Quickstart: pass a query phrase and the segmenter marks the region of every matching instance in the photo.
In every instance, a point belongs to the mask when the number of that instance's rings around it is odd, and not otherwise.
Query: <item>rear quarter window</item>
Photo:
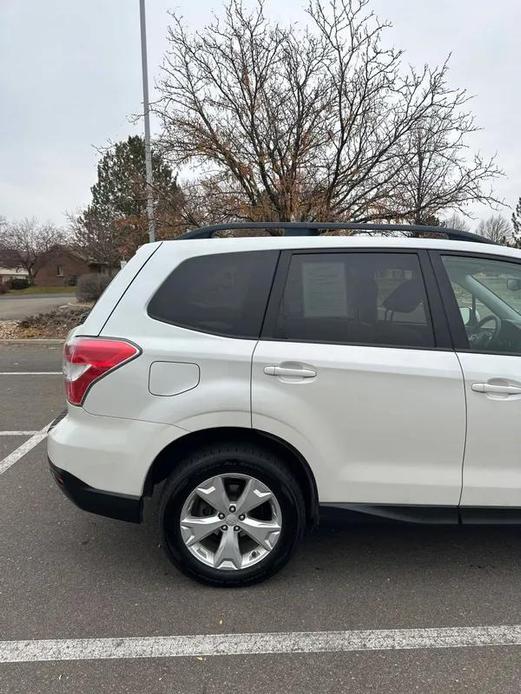
[[[153,319],[198,331],[231,337],[248,338],[258,338],[260,333],[278,256],[278,251],[254,251],[248,252],[225,253],[193,257],[181,263],[160,286],[148,305],[148,315]]]

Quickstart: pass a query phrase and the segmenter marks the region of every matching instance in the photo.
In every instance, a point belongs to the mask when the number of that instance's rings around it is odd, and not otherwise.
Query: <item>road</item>
[[[280,573],[264,584],[241,590],[216,589],[193,583],[174,569],[163,555],[155,522],[156,497],[147,504],[144,525],[137,526],[90,515],[75,508],[55,486],[47,470],[44,440],[23,455],[34,435],[58,414],[64,405],[60,375],[60,345],[0,345],[0,461],[11,462],[0,475],[0,661],[1,694],[75,692],[218,694],[226,692],[257,694],[403,692],[518,692],[521,675],[521,646],[508,645],[508,628],[495,646],[466,647],[462,634],[476,626],[521,625],[521,532],[514,527],[472,528],[395,525],[327,525],[309,535],[294,560]],[[177,657],[129,657],[129,649],[161,645],[159,636],[214,635],[212,654]],[[402,630],[392,644],[371,646],[371,639],[387,639],[385,630],[446,627],[456,636],[457,647],[440,648],[438,631],[420,648],[413,648]],[[254,633],[262,640],[259,653],[232,656],[230,635]],[[312,643],[308,653],[279,652],[302,639],[301,632],[319,632],[329,644],[322,653]],[[355,652],[343,652],[335,644],[336,632],[349,639],[360,629],[370,632]],[[65,649],[83,637],[91,655],[77,651],[74,661],[65,659]],[[48,662],[44,660],[47,639],[64,639],[60,653]],[[22,649],[28,662],[13,662],[13,641],[28,640]],[[117,641],[108,647],[104,639],[135,637],[132,642]],[[271,633],[282,634],[283,648],[269,647],[277,642]],[[113,657],[121,646],[127,650],[124,658]],[[250,643],[252,636],[238,637]],[[214,645],[221,634],[221,646]]]
[[[19,320],[38,313],[47,312],[61,305],[68,303],[74,298],[74,294],[49,294],[47,295],[34,295],[10,296],[8,295],[0,296],[0,320]]]

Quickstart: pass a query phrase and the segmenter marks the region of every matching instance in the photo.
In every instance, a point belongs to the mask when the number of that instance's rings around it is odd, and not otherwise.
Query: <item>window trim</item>
[[[464,257],[512,263],[521,266],[521,260],[508,255],[485,253],[470,251],[460,251],[452,249],[445,250],[429,250],[429,255],[431,259],[439,289],[447,317],[447,321],[455,351],[482,355],[511,356],[516,357],[521,356],[521,352],[489,351],[477,350],[469,348],[468,337],[448,273],[443,262],[442,256],[449,256]]]
[[[447,322],[433,268],[428,254],[425,249],[406,248],[364,247],[351,248],[347,247],[339,248],[329,248],[307,248],[283,250],[281,254],[270,294],[264,322],[259,339],[265,341],[292,343],[340,345],[344,346],[431,351],[453,351],[452,342]],[[296,255],[339,254],[353,254],[355,253],[365,253],[412,255],[416,256],[424,284],[427,304],[427,309],[432,329],[434,344],[428,347],[364,342],[328,341],[297,339],[289,340],[275,336],[276,324],[292,257]]]

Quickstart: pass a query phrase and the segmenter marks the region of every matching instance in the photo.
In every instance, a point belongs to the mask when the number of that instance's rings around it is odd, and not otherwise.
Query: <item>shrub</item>
[[[88,302],[97,300],[111,281],[111,277],[107,275],[103,275],[98,273],[89,273],[79,277],[76,287],[76,297],[78,301],[84,301]]]
[[[30,283],[28,279],[22,278],[14,278],[10,280],[10,283],[11,289],[15,290],[24,289],[30,286]]]
[[[8,287],[7,283],[0,282],[0,295],[3,294],[4,294],[8,291]]]

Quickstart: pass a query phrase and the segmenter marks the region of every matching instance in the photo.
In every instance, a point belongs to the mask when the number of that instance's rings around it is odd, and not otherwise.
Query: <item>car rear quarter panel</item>
[[[115,276],[91,311],[81,327],[81,334],[94,335],[98,335],[111,314],[126,291],[131,285],[145,265],[161,246],[161,241],[156,243],[147,244],[139,248],[135,255],[130,259],[122,270]]]
[[[221,426],[251,427],[250,392],[251,360],[256,340],[234,339],[190,330],[152,319],[147,315],[147,305],[163,279],[184,259],[193,255],[196,246],[192,241],[168,244],[150,257],[145,268],[130,285],[101,331],[102,336],[130,339],[142,349],[142,355],[94,384],[84,403],[85,410],[92,414],[176,425],[188,431]],[[176,395],[153,395],[149,388],[151,367],[156,362],[171,363],[171,378],[175,372],[175,364],[179,364],[180,378],[183,364],[197,364],[200,374],[198,384]],[[173,302],[183,297],[172,297]]]

